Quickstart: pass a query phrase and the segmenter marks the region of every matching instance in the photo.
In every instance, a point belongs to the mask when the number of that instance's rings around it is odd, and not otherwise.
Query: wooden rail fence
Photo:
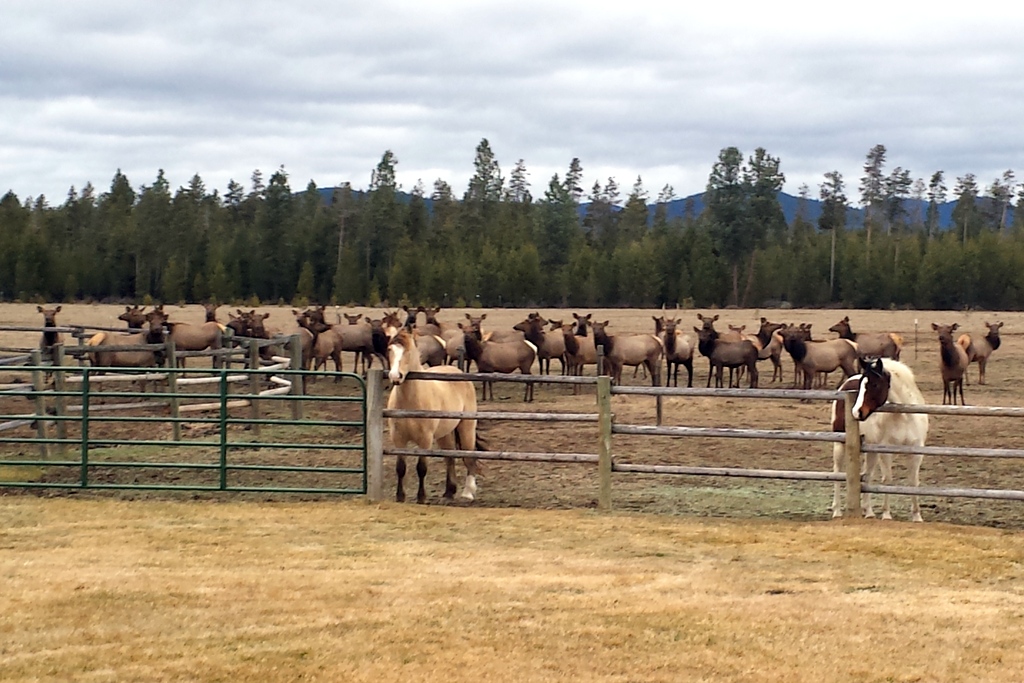
[[[1024,491],[966,488],[897,486],[867,483],[867,475],[861,473],[863,452],[962,457],[1024,458],[1024,449],[975,448],[936,446],[915,447],[861,444],[858,421],[851,416],[856,392],[761,389],[709,389],[662,387],[612,386],[609,377],[557,377],[515,376],[487,373],[446,374],[410,373],[408,379],[427,379],[447,381],[470,381],[479,380],[597,385],[597,405],[595,413],[572,413],[479,411],[471,413],[385,410],[383,372],[375,369],[368,378],[367,428],[368,432],[368,496],[373,500],[382,500],[383,456],[475,457],[493,460],[561,463],[572,462],[598,466],[598,509],[607,510],[612,508],[612,474],[651,474],[759,478],[763,479],[846,482],[845,515],[859,516],[861,493],[977,498],[1024,501]],[[385,446],[384,421],[385,417],[466,417],[484,420],[514,420],[545,423],[562,422],[595,422],[600,426],[594,453],[523,453],[500,450],[491,452],[442,450],[399,449]],[[843,472],[616,463],[611,437],[621,435],[780,440],[845,444],[847,471]],[[660,399],[666,396],[829,401],[845,397],[847,432],[709,427],[660,426]],[[658,425],[632,425],[615,422],[611,399],[615,395],[648,395],[658,400]],[[946,415],[1024,417],[1024,408],[886,404],[881,411]]]

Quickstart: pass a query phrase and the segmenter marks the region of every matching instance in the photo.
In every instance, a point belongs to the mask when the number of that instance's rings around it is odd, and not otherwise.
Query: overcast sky
[[[119,167],[135,187],[151,184],[162,167],[174,190],[199,173],[209,190],[223,191],[231,178],[247,187],[254,168],[268,177],[283,165],[296,191],[313,179],[321,188],[347,181],[363,189],[385,150],[393,150],[403,189],[444,178],[460,197],[473,170],[474,149],[487,137],[505,175],[523,158],[535,197],[578,156],[584,169],[584,190],[612,176],[626,194],[639,174],[652,199],[668,183],[680,197],[702,191],[720,150],[733,145],[749,156],[759,145],[780,158],[791,194],[806,182],[816,197],[825,172],[840,170],[854,202],[865,156],[876,143],[888,147],[887,172],[898,165],[925,179],[943,169],[951,190],[958,176],[974,172],[983,188],[1008,168],[1024,179],[1024,6],[996,1],[968,6],[918,2],[796,3],[705,2],[697,9],[673,2],[433,1],[176,2],[6,0],[0,9],[0,194],[12,189],[21,199],[45,193],[52,206],[62,204],[69,189],[90,181],[103,193]]]

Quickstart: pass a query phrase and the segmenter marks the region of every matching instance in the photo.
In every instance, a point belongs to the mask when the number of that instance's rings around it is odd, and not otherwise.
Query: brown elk
[[[163,344],[164,340],[166,316],[162,311],[154,310],[146,314],[145,330],[136,334],[118,335],[108,332],[100,332],[89,338],[87,347],[110,346],[134,346],[146,344]],[[148,350],[120,350],[91,351],[88,355],[91,365],[95,367],[153,367],[164,364],[165,356],[164,351]]]
[[[773,323],[761,316],[759,329],[756,335],[760,343],[761,349],[759,360],[771,359],[773,366],[773,373],[771,383],[775,382],[777,377],[779,381],[783,381],[783,374],[781,358],[783,347],[782,337],[777,332],[785,326],[781,323]]]
[[[985,384],[985,375],[987,362],[992,353],[1000,347],[1001,343],[999,332],[1004,323],[1000,322],[992,324],[984,322],[989,332],[983,337],[974,340],[969,334],[962,334],[957,341],[966,351],[970,362],[978,362],[979,384]],[[969,372],[965,369],[965,382],[968,378]]]
[[[54,347],[61,343],[61,335],[57,332],[51,330],[47,330],[42,333],[40,340],[40,349],[42,358],[53,361]],[[44,319],[44,328],[52,328],[56,327],[56,316],[62,309],[61,304],[52,309],[47,309],[41,306],[37,305],[37,311],[43,315]]]
[[[365,376],[368,368],[372,366],[375,353],[373,338],[374,326],[368,317],[362,322],[363,316],[359,314],[343,314],[346,323],[333,326],[334,331],[339,335],[341,351],[354,353],[353,362],[353,372],[357,363],[361,363],[361,372]],[[385,350],[381,350],[381,358],[384,359]]]
[[[621,384],[623,367],[627,365],[634,366],[644,365],[651,379],[653,387],[660,385],[661,358],[664,352],[663,342],[657,336],[648,334],[630,335],[607,335],[608,320],[607,320],[602,322],[593,322],[593,333],[595,345],[604,347],[604,357],[614,384]]]
[[[687,369],[687,387],[692,387],[694,345],[691,338],[678,329],[681,319],[673,318],[663,318],[654,318],[656,330],[663,342],[667,369],[665,386],[669,386],[670,380],[674,386],[678,386],[678,373],[680,364]]]
[[[836,332],[840,338],[855,342],[862,358],[873,358],[884,357],[899,360],[904,338],[898,334],[889,332],[877,333],[854,333],[851,328],[849,317],[845,316],[844,318],[828,329],[832,332]]]
[[[536,356],[537,348],[527,340],[500,342],[482,340],[480,330],[472,325],[459,324],[463,331],[467,358],[475,362],[479,372],[511,373],[518,369],[524,375],[530,375]],[[487,400],[488,393],[493,401],[493,381],[483,381],[483,400]],[[524,393],[524,401],[529,402],[533,400],[533,383],[527,382]]]
[[[176,351],[201,351],[207,349],[220,349],[222,344],[222,336],[228,329],[217,321],[207,321],[200,325],[170,322],[161,304],[153,310],[158,311],[165,317],[165,326],[168,331],[170,340],[174,342]],[[177,367],[186,367],[185,358],[180,358],[175,361]],[[215,359],[214,367],[219,366],[219,359]]]
[[[790,354],[798,371],[803,373],[803,389],[809,390],[817,373],[829,373],[841,367],[846,378],[856,373],[859,356],[856,343],[844,339],[836,339],[816,342],[808,340],[809,328],[802,326],[789,326],[781,330],[784,347]]]
[[[554,357],[559,359],[562,366],[561,374],[566,374],[565,347],[565,341],[561,329],[561,321],[557,321],[557,328],[537,313],[531,313],[526,320],[516,324],[513,329],[524,333],[526,339],[536,346],[540,374],[550,374],[550,359]],[[547,331],[543,328],[550,324],[553,330],[558,329],[557,333],[553,331]]]
[[[298,333],[300,337],[301,361],[300,360],[301,369],[306,371],[310,370],[313,356],[313,352],[314,342],[317,334],[310,329],[311,323],[309,314],[309,310],[303,311],[292,309],[292,313],[298,326]]]
[[[952,334],[960,327],[956,322],[950,325],[943,325],[932,323],[932,329],[937,333],[940,346],[940,368],[943,385],[943,404],[955,404],[959,393],[960,404],[964,406],[963,381],[969,362],[967,350],[961,344],[954,342]],[[969,339],[963,341],[969,344]]]
[[[130,307],[125,305],[125,312],[119,315],[118,319],[126,322],[127,326],[130,331],[136,331],[142,329],[147,321],[146,317],[145,306],[141,307],[137,305]]]
[[[745,339],[738,341],[722,341],[718,332],[714,330],[713,325],[708,325],[701,328],[693,327],[698,336],[698,350],[709,359],[710,367],[708,381],[709,388],[711,381],[711,370],[714,370],[716,388],[721,388],[723,384],[723,367],[730,367],[730,388],[732,385],[732,370],[743,366],[749,374],[749,388],[757,388],[758,382],[758,372],[756,364],[758,359],[758,349],[753,343]]]
[[[573,312],[576,322],[564,325],[562,331],[566,352],[567,374],[577,376],[582,375],[586,365],[597,365],[597,351],[592,335],[588,334],[592,315],[580,316]],[[581,390],[581,386],[577,384],[573,386],[573,393],[578,394]]]
[[[480,332],[483,340],[499,342],[518,341],[526,340],[523,332],[515,329],[501,330],[490,330],[484,333],[482,322],[487,318],[487,314],[485,313],[477,317],[471,316],[468,312],[465,316],[472,328]]]

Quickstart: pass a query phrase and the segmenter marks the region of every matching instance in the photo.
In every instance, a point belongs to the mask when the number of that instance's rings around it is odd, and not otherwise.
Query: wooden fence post
[[[65,391],[65,374],[62,368],[64,361],[64,349],[63,344],[58,344],[53,347],[54,383],[55,390],[59,393]],[[64,396],[56,395],[54,401],[56,414],[58,418],[62,418],[66,416],[66,402]],[[56,423],[57,438],[62,440],[67,439],[67,425],[63,419],[58,419]],[[61,443],[57,445],[57,453],[62,457],[65,453],[65,444]]]
[[[294,371],[299,371],[303,369],[302,364],[302,358],[301,339],[299,334],[292,334],[289,341],[290,361],[290,369]],[[290,374],[288,376],[291,381],[290,394],[297,397],[304,394],[304,375],[300,374]],[[291,402],[292,419],[297,420],[302,419],[303,415],[303,408],[302,401],[298,398],[294,398]]]
[[[38,438],[43,440],[48,439],[47,420],[47,415],[45,403],[45,398],[41,392],[45,389],[44,374],[40,368],[42,361],[41,351],[37,348],[30,353],[31,363],[35,367],[32,371],[32,384],[35,394],[33,398],[35,409],[35,416],[36,430]],[[50,450],[48,444],[40,441],[39,448],[40,454],[43,459],[48,459]]]
[[[181,423],[176,420],[180,416],[179,409],[179,401],[177,397],[178,387],[177,381],[178,375],[176,371],[177,367],[176,348],[175,342],[169,338],[165,341],[165,367],[167,371],[167,379],[168,393],[172,394],[169,400],[169,404],[170,414],[172,418],[172,440],[176,442],[181,440]]]
[[[846,503],[845,516],[857,518],[861,515],[861,444],[859,422],[853,415],[853,406],[856,401],[858,390],[845,391],[844,407],[846,474]]]
[[[597,398],[599,417],[598,459],[599,481],[598,508],[602,511],[609,511],[611,507],[611,488],[612,454],[611,442],[612,430],[611,395],[611,379],[606,375],[598,376],[597,389]]]
[[[254,338],[249,341],[250,396],[250,419],[255,420],[260,419],[260,409],[258,399],[260,388],[260,377],[257,371],[261,367],[260,360],[260,355],[259,340]],[[257,422],[253,422],[250,426],[253,434],[257,437],[261,437],[261,425]]]
[[[383,498],[383,422],[384,395],[383,372],[380,368],[371,368],[368,372],[366,383],[366,423],[365,428],[367,488],[367,497],[370,502],[380,502]]]

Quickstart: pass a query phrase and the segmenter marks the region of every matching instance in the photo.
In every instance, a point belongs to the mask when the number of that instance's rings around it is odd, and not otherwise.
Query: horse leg
[[[405,494],[403,484],[404,477],[406,473],[406,464],[404,456],[398,455],[396,463],[396,474],[397,478],[396,501],[399,502],[405,502]]]
[[[833,443],[833,473],[845,472],[845,445],[840,443]],[[844,506],[841,500],[841,483],[838,481],[834,481],[834,495],[832,505],[832,519],[842,518],[844,511]]]
[[[426,504],[425,479],[427,472],[427,464],[425,456],[419,456],[416,469],[419,480],[417,494],[417,504]]]
[[[909,473],[911,486],[918,487],[920,482],[920,467],[922,463],[923,456],[919,454],[912,454],[908,456]],[[919,501],[917,495],[911,496],[911,522],[923,522],[921,514]],[[925,445],[920,442],[919,446]]]
[[[458,498],[471,503],[474,499],[477,491],[476,476],[480,472],[476,458],[464,457],[463,461],[467,472],[462,492]],[[476,421],[461,421],[456,428],[455,433],[459,448],[470,451],[477,450],[476,431]]]
[[[885,453],[880,455],[879,461],[881,465],[882,473],[882,478],[881,480],[883,485],[892,485],[892,454]],[[889,502],[889,493],[884,493],[883,497],[882,520],[891,520],[892,518]]]
[[[864,455],[861,470],[862,480],[867,483],[871,483],[874,472],[878,464],[879,454],[873,453],[868,453]],[[861,511],[864,518],[875,518],[872,499],[870,493],[862,493],[861,498]]]

